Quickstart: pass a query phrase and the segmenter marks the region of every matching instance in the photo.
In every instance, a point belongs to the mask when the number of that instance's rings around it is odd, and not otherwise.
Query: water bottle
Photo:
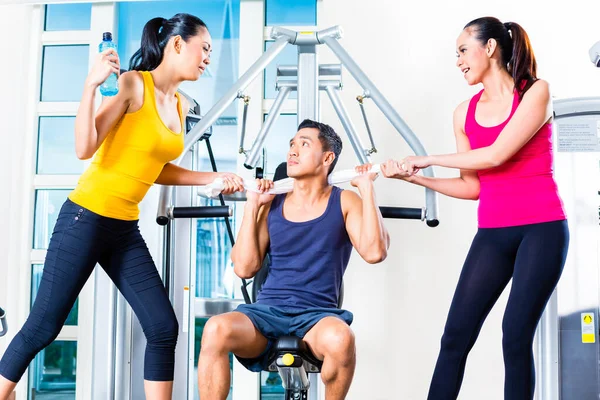
[[[111,73],[104,83],[100,84],[100,93],[104,96],[115,96],[118,92],[118,78],[115,73]],[[102,41],[99,45],[99,52],[102,52],[107,49],[111,48],[116,50],[117,46],[112,40],[112,36],[111,32],[104,32]]]

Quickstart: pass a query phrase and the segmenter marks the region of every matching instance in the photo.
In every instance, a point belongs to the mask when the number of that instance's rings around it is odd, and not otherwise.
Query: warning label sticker
[[[559,152],[600,152],[600,119],[592,118],[580,118],[576,120],[573,119],[568,122],[560,122],[556,123],[558,144],[557,148]]]
[[[595,343],[595,330],[594,313],[581,313],[582,340],[582,343]]]

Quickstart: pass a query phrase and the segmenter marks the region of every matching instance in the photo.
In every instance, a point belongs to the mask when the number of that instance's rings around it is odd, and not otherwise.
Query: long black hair
[[[147,22],[144,27],[141,40],[141,47],[134,54],[131,58],[130,63],[129,70],[146,71],[152,71],[161,63],[164,53],[165,47],[171,37],[178,35],[185,41],[198,34],[199,29],[208,29],[205,23],[199,17],[184,13],[179,13],[168,19],[160,17],[154,18]]]
[[[477,39],[484,45],[491,39],[495,39],[498,45],[501,55],[502,64],[512,76],[516,88],[521,99],[526,91],[538,80],[537,75],[537,65],[532,47],[526,32],[519,24],[512,22],[503,23],[495,17],[482,17],[474,20],[468,23],[464,29],[469,28],[473,30]]]

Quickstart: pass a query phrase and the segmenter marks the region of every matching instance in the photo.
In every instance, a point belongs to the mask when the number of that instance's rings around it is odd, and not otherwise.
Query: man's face
[[[328,171],[329,166],[334,158],[334,153],[330,151],[324,151],[321,143],[318,137],[320,131],[315,128],[304,128],[299,130],[296,134],[290,141],[290,145],[287,157],[287,168],[288,176],[294,178],[317,175],[323,171]]]

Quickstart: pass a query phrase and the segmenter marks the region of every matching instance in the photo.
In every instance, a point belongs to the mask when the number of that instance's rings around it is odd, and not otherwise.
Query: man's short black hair
[[[329,168],[328,175],[332,172],[337,162],[342,150],[342,140],[332,127],[326,124],[308,119],[303,120],[298,127],[298,131],[304,128],[314,128],[319,131],[318,138],[322,145],[324,151],[332,151],[335,155],[334,161],[332,163]]]

